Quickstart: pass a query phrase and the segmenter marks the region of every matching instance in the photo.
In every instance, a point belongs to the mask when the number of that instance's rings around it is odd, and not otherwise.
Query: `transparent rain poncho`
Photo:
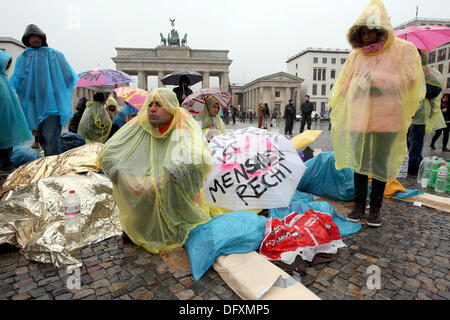
[[[420,55],[412,43],[394,37],[392,25],[383,3],[379,0],[373,0],[347,33],[347,38],[355,49],[348,57],[330,94],[329,108],[331,106],[332,137],[337,169],[350,168],[361,174],[367,175],[381,181],[391,181],[396,178],[407,151],[406,136],[412,117],[419,106],[419,102],[424,99],[426,90]],[[358,29],[363,26],[383,31],[386,36],[385,43],[374,52],[366,48],[362,49]]]
[[[180,107],[175,93],[165,88],[153,89],[136,117],[128,122],[107,141],[99,155],[97,164],[112,181],[115,199],[119,209],[119,218],[123,228],[134,243],[143,247],[150,252],[156,254],[162,251],[183,246],[190,230],[211,219],[209,206],[200,193],[203,183],[211,169],[211,156],[208,144],[202,134],[201,128],[188,112]],[[149,123],[148,108],[154,97],[167,112],[174,116],[170,124],[163,132]]]
[[[104,108],[103,104],[95,101],[91,101],[86,104],[86,108],[84,112],[80,121],[77,133],[85,138],[86,143],[90,143],[95,142],[105,143],[110,133],[112,125],[112,121],[108,113]]]
[[[28,48],[16,59],[15,70],[10,80],[11,85],[15,90],[19,96],[22,107],[30,129],[31,130],[37,129],[41,122],[51,115],[60,115],[60,126],[66,126],[67,122],[72,116],[72,95],[78,79],[76,74],[65,58],[63,54],[49,47],[42,47],[38,49]]]
[[[15,93],[9,85],[7,75],[12,63],[12,57],[0,49],[0,110],[1,114],[0,121],[0,149],[6,149],[21,144],[22,142],[32,140],[32,136],[27,123],[22,109]]]
[[[443,92],[442,89],[440,93],[436,98],[430,99],[424,99],[421,103],[420,111],[423,113],[420,123],[414,120],[413,123],[421,124],[425,124],[425,133],[428,134],[435,130],[447,127],[446,126],[445,120],[441,111],[440,105]],[[425,78],[426,83],[439,88],[443,89],[443,77],[441,73],[430,66],[423,66],[423,70]]]
[[[227,133],[226,132],[226,128],[224,122],[220,116],[221,114],[222,108],[218,100],[211,96],[209,96],[206,100],[205,106],[202,112],[198,114],[195,118],[200,124],[202,129],[203,134],[207,137],[208,141],[212,139],[213,136]],[[210,109],[217,103],[219,103],[219,110],[216,116],[210,115]],[[215,129],[211,127],[214,125]]]

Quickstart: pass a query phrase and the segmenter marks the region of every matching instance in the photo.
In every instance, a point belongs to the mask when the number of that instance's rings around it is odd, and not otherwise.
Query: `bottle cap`
[[[75,192],[75,190],[70,190],[69,192],[70,194],[74,194]]]

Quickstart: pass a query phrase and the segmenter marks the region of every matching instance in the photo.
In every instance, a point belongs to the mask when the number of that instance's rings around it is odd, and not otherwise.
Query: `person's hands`
[[[38,134],[38,130],[36,129],[34,130],[32,130],[32,134],[33,136],[37,136]]]
[[[187,97],[186,96],[185,94],[182,94],[182,98],[183,100]]]
[[[447,108],[443,108],[442,111],[443,112],[447,112]]]

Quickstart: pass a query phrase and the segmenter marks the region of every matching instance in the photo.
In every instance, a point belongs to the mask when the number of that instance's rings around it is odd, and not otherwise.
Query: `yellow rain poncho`
[[[112,95],[110,95],[107,100],[104,106],[104,108],[108,113],[112,119],[113,122],[116,116],[119,112],[119,106],[117,102]],[[112,111],[108,109],[109,106],[113,106],[115,107],[115,111]]]
[[[347,38],[355,50],[351,52],[330,94],[332,134],[337,169],[352,168],[358,173],[370,176],[378,180],[389,182],[396,178],[407,151],[406,140],[407,131],[411,123],[411,119],[419,106],[419,102],[424,99],[426,87],[419,53],[412,43],[394,37],[392,26],[383,3],[379,0],[373,0],[347,33]],[[379,30],[385,42],[377,45],[375,52],[368,47],[362,47],[359,31],[362,26]]]
[[[191,229],[210,220],[209,207],[199,193],[207,176],[211,169],[211,154],[207,143],[198,124],[186,110],[180,107],[175,93],[165,88],[159,88],[152,91],[136,117],[127,123],[108,140],[98,157],[97,164],[113,183],[114,196],[119,209],[119,219],[124,230],[134,243],[143,247],[149,252],[157,254],[162,250],[167,250],[183,246]],[[162,129],[155,128],[149,121],[148,108],[154,98],[173,117],[169,125]]]
[[[441,88],[440,94],[436,97],[432,99],[425,99],[420,102],[420,106],[413,118],[411,123],[418,125],[425,125],[425,133],[428,134],[435,130],[447,127],[446,126],[445,120],[441,111],[440,104],[441,99],[443,94],[442,90],[443,86],[443,77],[441,73],[430,66],[424,65],[423,70],[425,77],[425,82],[430,85]],[[424,63],[424,58],[426,55],[422,54],[424,57],[422,57],[422,63]]]
[[[101,103],[95,101],[91,101],[86,104],[86,108],[84,112],[80,121],[77,133],[85,138],[87,144],[88,143],[97,142],[104,143],[107,139],[111,130],[112,121],[107,111],[106,111]]]
[[[222,108],[218,100],[211,96],[209,96],[206,100],[205,106],[203,111],[194,118],[200,123],[204,136],[207,137],[208,141],[211,140],[214,135],[226,134],[226,128],[224,122],[220,116]],[[210,113],[210,109],[217,103],[219,104],[219,110],[216,116],[212,116]]]

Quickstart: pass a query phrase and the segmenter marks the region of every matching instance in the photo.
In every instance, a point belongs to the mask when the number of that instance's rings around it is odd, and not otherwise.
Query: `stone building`
[[[320,113],[326,113],[326,107],[328,103],[328,96],[337,78],[339,73],[343,67],[347,57],[351,51],[347,49],[313,48],[309,47],[293,56],[287,59],[287,73],[305,79],[301,88],[301,93],[302,103],[305,95],[310,95],[310,100],[314,105],[314,110]]]
[[[116,65],[116,69],[124,72],[130,75],[138,75],[138,87],[148,91],[148,76],[158,76],[158,87],[164,87],[160,80],[168,74],[178,71],[197,71],[203,75],[202,89],[210,87],[210,77],[215,76],[219,77],[219,87],[229,93],[229,67],[233,61],[228,58],[228,50],[204,50],[192,49],[187,46],[158,46],[155,48],[116,48],[117,56],[112,59]]]
[[[236,106],[240,105],[240,111],[245,111],[252,110],[256,112],[259,103],[267,103],[272,113],[275,108],[278,110],[278,115],[279,117],[283,115],[285,106],[288,102],[289,99],[293,99],[298,112],[299,112],[300,98],[300,90],[303,79],[284,72],[280,72],[269,75],[258,78],[244,85],[231,85],[231,91],[233,98],[233,104]]]

